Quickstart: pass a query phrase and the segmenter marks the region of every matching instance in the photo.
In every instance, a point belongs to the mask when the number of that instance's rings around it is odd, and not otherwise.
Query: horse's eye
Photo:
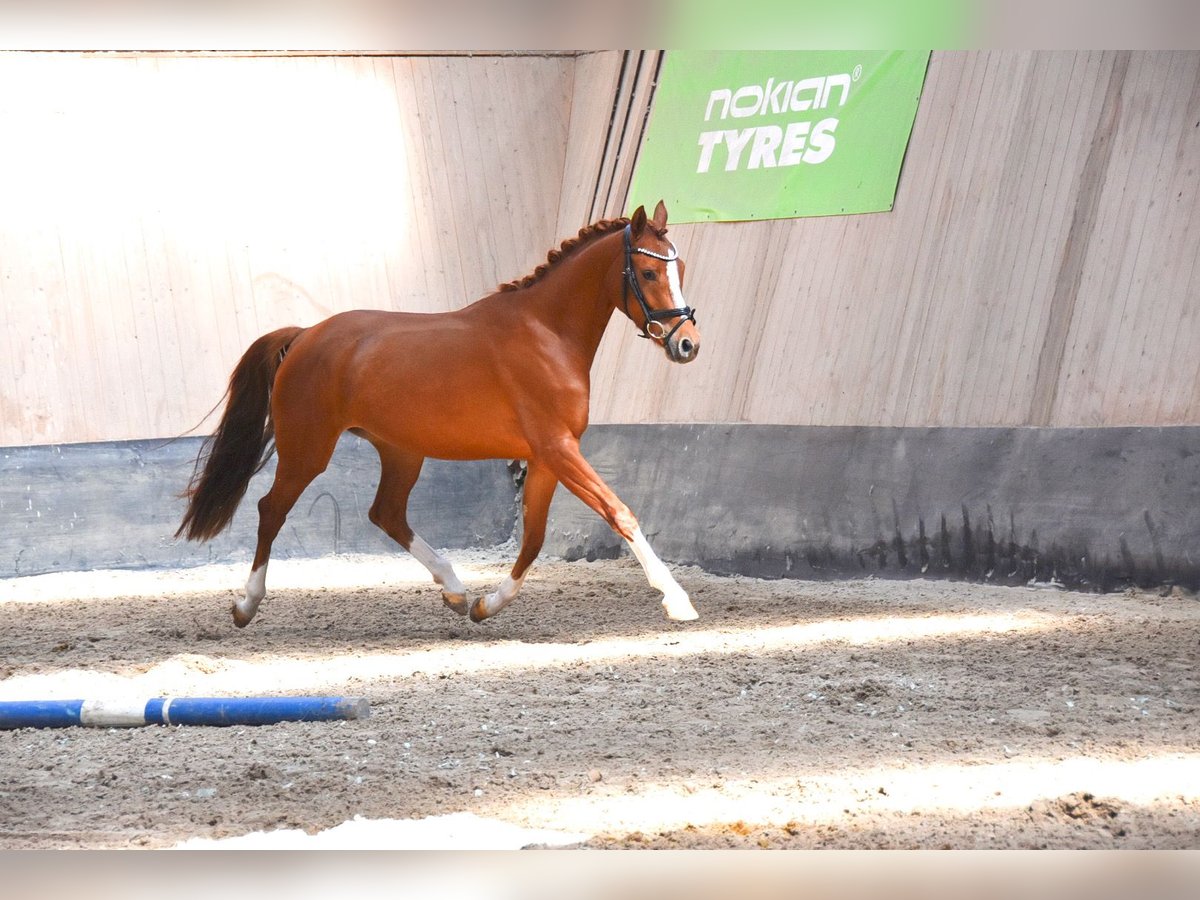
[[[655,271],[650,269],[646,269],[641,273],[646,281],[654,281],[657,279],[657,275]]]

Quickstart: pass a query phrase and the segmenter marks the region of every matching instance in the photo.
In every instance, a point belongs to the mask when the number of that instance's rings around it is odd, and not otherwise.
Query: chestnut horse
[[[543,543],[547,513],[559,481],[602,517],[630,546],[673,621],[698,618],[687,594],[653,552],[633,514],[581,455],[579,441],[588,424],[591,365],[611,314],[618,308],[676,364],[695,360],[700,345],[694,314],[681,297],[684,265],[666,236],[667,210],[660,201],[651,220],[640,206],[630,219],[602,220],[562,243],[534,273],[458,310],[433,314],[359,310],[337,314],[310,328],[287,327],[262,336],[249,347],[230,377],[227,405],[216,433],[204,443],[186,494],[189,503],[177,534],[205,541],[227,527],[252,477],[276,450],[278,459],[273,485],[259,502],[258,540],[244,598],[233,605],[236,626],[249,624],[266,593],[265,578],[272,543],[301,492],[327,466],[340,434],[348,429],[370,441],[380,454],[381,478],[368,518],[427,567],[449,608],[478,622],[498,613],[515,599]],[[411,530],[406,518],[407,501],[426,457],[454,460],[494,458],[526,460],[522,543],[515,564],[497,590],[470,603],[452,565]]]

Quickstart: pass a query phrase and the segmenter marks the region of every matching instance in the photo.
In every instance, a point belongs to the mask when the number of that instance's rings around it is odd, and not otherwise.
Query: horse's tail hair
[[[198,455],[192,477],[182,496],[189,502],[176,536],[186,535],[187,540],[204,541],[216,536],[229,524],[254,474],[261,470],[274,452],[274,424],[270,409],[270,399],[277,371],[290,345],[304,328],[288,327],[264,335],[251,344],[233,371],[225,396],[228,401],[216,433],[205,440]]]

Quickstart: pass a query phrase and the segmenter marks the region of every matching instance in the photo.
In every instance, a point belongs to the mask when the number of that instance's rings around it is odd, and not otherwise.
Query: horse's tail
[[[206,439],[197,458],[191,481],[182,495],[189,502],[176,536],[186,535],[187,540],[205,541],[220,533],[229,523],[246,490],[252,476],[262,468],[273,453],[274,424],[270,409],[270,397],[277,371],[289,346],[304,329],[297,327],[288,327],[264,335],[251,344],[233,371],[226,393],[228,401],[216,433]]]

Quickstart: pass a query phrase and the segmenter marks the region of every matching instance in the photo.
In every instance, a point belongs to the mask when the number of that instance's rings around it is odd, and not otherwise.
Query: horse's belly
[[[498,360],[490,345],[480,343],[476,332],[435,317],[398,318],[398,325],[371,337],[360,337],[338,385],[351,423],[384,441],[430,457],[450,459],[527,458],[530,451],[519,410],[534,406],[516,385],[529,379],[516,378],[504,360]]]
[[[389,406],[386,415],[373,415],[357,425],[386,443],[406,448],[427,457],[458,460],[498,458],[512,459],[529,457],[530,448],[515,420],[508,416],[485,410],[460,411],[448,409],[416,408],[410,404],[401,402]]]

